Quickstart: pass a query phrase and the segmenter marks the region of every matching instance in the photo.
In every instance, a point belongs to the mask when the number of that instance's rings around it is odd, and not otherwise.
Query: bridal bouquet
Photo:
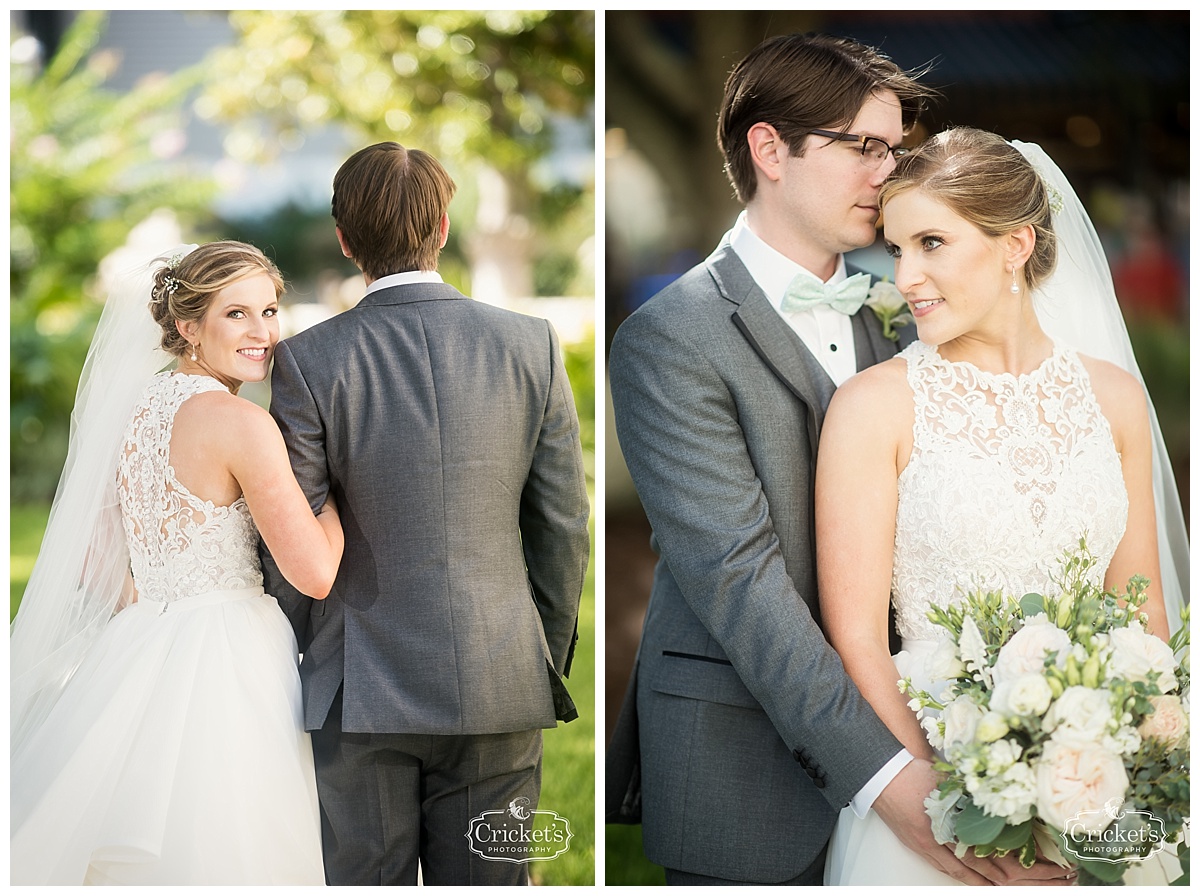
[[[930,620],[945,630],[931,661],[930,677],[948,684],[935,696],[906,679],[899,681],[933,746],[945,757],[934,766],[945,777],[925,803],[938,842],[955,844],[961,856],[971,846],[979,856],[1016,852],[1028,868],[1039,852],[1054,860],[1079,866],[1080,882],[1118,883],[1129,865],[1175,842],[1187,882],[1188,850],[1182,840],[1189,814],[1189,723],[1190,649],[1187,607],[1181,628],[1169,645],[1147,633],[1138,607],[1145,602],[1146,579],[1133,577],[1124,594],[1105,592],[1087,580],[1095,561],[1084,543],[1066,555],[1055,594],[1027,594],[1019,599],[997,592],[976,591],[952,606],[930,610]]]

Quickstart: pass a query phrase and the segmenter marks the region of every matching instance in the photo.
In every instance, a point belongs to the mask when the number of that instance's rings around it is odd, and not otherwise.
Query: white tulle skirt
[[[46,723],[12,760],[10,868],[12,884],[324,884],[317,797],[310,740],[303,727],[295,638],[275,599],[253,588],[196,595],[167,605],[140,602],[118,613],[85,659]]]
[[[937,870],[916,853],[905,847],[875,811],[868,811],[865,818],[860,818],[848,807],[841,811],[828,850],[824,884],[834,886],[961,886],[960,882]],[[945,682],[934,682],[927,671],[927,664],[936,644],[931,641],[905,641],[901,652],[893,657],[900,678],[911,678],[915,686],[936,696],[945,688]],[[1124,879],[1127,885],[1166,885],[1182,872],[1175,855],[1161,852],[1145,861],[1131,866]]]

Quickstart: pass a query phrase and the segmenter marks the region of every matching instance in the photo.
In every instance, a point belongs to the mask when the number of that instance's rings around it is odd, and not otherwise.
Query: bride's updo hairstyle
[[[184,321],[202,321],[218,292],[231,284],[254,274],[265,273],[272,279],[277,298],[284,292],[284,281],[276,265],[256,247],[242,242],[227,240],[203,244],[179,259],[163,258],[164,265],[155,271],[149,306],[152,316],[162,330],[161,348],[180,358],[192,348],[179,331],[176,323]]]
[[[901,192],[916,188],[947,207],[990,237],[1001,237],[1026,225],[1032,225],[1035,233],[1034,249],[1024,268],[1025,281],[1031,291],[1043,283],[1053,271],[1057,260],[1057,240],[1053,229],[1051,199],[1043,179],[1021,152],[994,133],[959,126],[937,134],[900,159],[880,191],[880,202],[886,217],[886,202]]]

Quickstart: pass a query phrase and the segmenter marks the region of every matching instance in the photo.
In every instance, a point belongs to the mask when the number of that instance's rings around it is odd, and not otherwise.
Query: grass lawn
[[[529,863],[532,882],[541,885],[592,885],[595,881],[595,795],[594,791],[595,747],[594,743],[595,695],[595,593],[593,569],[590,565],[579,612],[579,638],[568,687],[579,712],[578,720],[544,731],[543,787],[539,808],[554,812],[566,819],[573,835],[567,851],[555,859]],[[35,561],[49,511],[48,505],[12,506],[10,521],[10,618],[14,616]]]
[[[50,508],[49,504],[13,505],[10,515],[10,621],[15,615],[36,559]]]
[[[539,809],[554,812],[567,819],[573,836],[567,851],[555,859],[530,863],[531,883],[548,886],[565,885],[592,886],[595,882],[595,690],[595,607],[594,562],[589,567],[581,602],[579,621],[579,640],[567,685],[578,710],[580,718],[544,732],[543,782]]]
[[[571,827],[571,846],[555,860],[529,862],[529,876],[533,883],[545,886],[575,885],[589,886],[595,883],[595,581],[590,565],[580,607],[580,638],[571,667],[571,675],[566,684],[580,716],[575,721],[544,731],[545,755],[542,759],[541,794],[538,809],[554,812],[567,819]]]
[[[642,829],[640,825],[628,825],[608,824],[605,829],[605,885],[665,885],[665,873],[661,867],[650,862],[644,855],[642,843]]]

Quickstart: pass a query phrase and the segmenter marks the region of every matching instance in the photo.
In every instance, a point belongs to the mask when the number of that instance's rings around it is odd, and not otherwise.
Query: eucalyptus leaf
[[[1000,836],[1006,825],[1004,818],[987,814],[974,803],[969,803],[960,814],[956,822],[956,835],[961,842],[970,845],[991,845]]]
[[[1035,593],[1026,593],[1020,600],[1020,604],[1022,615],[1028,618],[1036,615],[1045,611],[1045,599],[1042,595]]]

